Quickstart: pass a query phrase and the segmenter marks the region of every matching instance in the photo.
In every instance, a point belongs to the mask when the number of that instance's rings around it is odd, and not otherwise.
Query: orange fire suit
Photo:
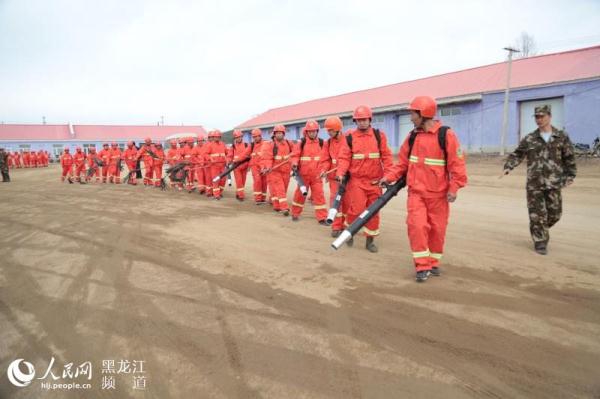
[[[135,185],[137,184],[136,177],[136,172],[135,172],[137,164],[137,157],[138,151],[133,145],[124,150],[122,155],[125,162],[128,168],[129,176],[128,184]]]
[[[384,132],[380,131],[380,142],[379,146],[372,127],[365,131],[356,129],[349,132],[352,137],[352,147],[351,149],[346,138],[341,141],[341,147],[338,154],[338,167],[336,175],[342,177],[349,171],[349,180],[346,187],[347,213],[345,224],[347,226],[353,223],[358,216],[375,201],[382,193],[381,188],[376,183],[383,175],[384,168],[392,167],[392,154],[387,143],[387,138]],[[363,228],[365,236],[372,237],[379,235],[379,214],[375,214]]]
[[[345,136],[340,131],[336,137],[328,139],[324,144],[321,154],[321,158],[319,164],[320,173],[324,173],[336,168],[338,165],[338,155],[342,145],[342,140],[345,140]],[[338,212],[332,225],[332,230],[343,230],[347,210],[346,201],[342,198]],[[339,185],[336,179],[336,171],[329,173],[326,177],[329,184],[330,198],[329,206],[331,207],[333,203],[339,187]]]
[[[65,182],[64,181],[66,177],[70,178],[72,176],[73,168],[73,156],[69,153],[63,153],[60,158],[62,169],[61,181]]]
[[[261,169],[261,156],[262,146],[266,143],[263,141],[256,143],[253,141],[248,146],[242,158],[250,157],[249,166],[253,179],[253,193],[254,199],[257,204],[261,204],[265,202],[267,197],[267,176],[260,173]]]
[[[120,174],[121,172],[119,167],[119,162],[122,156],[121,150],[117,147],[115,147],[110,149],[110,159],[108,173],[108,179],[110,183],[120,184]]]
[[[86,158],[87,159],[88,169],[92,169],[94,171],[88,176],[86,173],[86,181],[90,181],[93,175],[95,178],[96,183],[100,183],[100,169],[94,161],[95,159],[99,160],[100,159],[98,153],[97,154],[94,149],[94,151],[89,152]]]
[[[389,181],[396,181],[402,176],[407,175],[408,198],[407,205],[408,214],[406,220],[410,244],[415,265],[417,271],[429,270],[433,267],[437,267],[442,257],[446,230],[449,214],[448,193],[454,194],[467,183],[467,179],[464,159],[457,136],[450,128],[447,132],[446,139],[446,158],[438,140],[438,133],[441,123],[438,120],[430,131],[418,130],[410,156],[409,155],[409,135],[400,148],[398,164],[386,169],[385,178]]]
[[[160,183],[162,178],[163,166],[165,159],[165,154],[163,148],[157,148],[154,152],[158,158],[153,159],[154,177],[154,187],[160,187]]]
[[[226,164],[226,158],[227,148],[224,142],[220,141],[213,141],[205,144],[204,149],[205,147],[204,153],[206,154],[210,167],[210,172],[212,177],[215,177],[224,171]],[[225,188],[226,178],[225,176],[217,182],[212,182],[212,193],[215,198],[221,198],[223,189]]]
[[[73,156],[74,163],[75,167],[75,180],[79,183],[82,179],[82,174],[85,174],[85,164],[86,154],[81,151],[76,151],[76,152]]]
[[[110,149],[102,149],[99,153],[100,158],[104,164],[102,168],[102,183],[106,183],[109,167],[109,165],[112,154]]]
[[[245,163],[236,168],[233,172],[236,186],[236,198],[244,200],[245,196],[245,187],[248,169],[249,167],[249,162],[245,162]],[[247,158],[242,158],[246,151],[249,145],[243,142],[238,144],[234,143],[229,147],[227,155],[227,163],[239,162]]]
[[[291,159],[292,166],[297,166],[300,175],[310,193],[316,218],[319,222],[325,220],[327,216],[327,207],[324,195],[323,187],[323,183],[319,176],[320,172],[318,166],[322,149],[319,139],[317,138],[313,140],[306,136],[304,147],[302,148],[302,141],[296,143]],[[297,187],[294,194],[292,205],[292,216],[298,217],[302,212],[306,198],[302,194],[299,187]]]
[[[291,163],[291,157],[295,146],[289,141],[284,139],[280,142],[276,141],[264,143],[261,153],[261,169],[270,169],[275,168],[266,175],[269,189],[274,210],[279,211],[289,210],[289,206],[287,200],[287,192],[290,179]]]
[[[144,164],[144,173],[143,184],[147,186],[148,185],[153,185],[154,181],[153,176],[154,169],[153,164],[153,158],[148,151],[155,153],[156,152],[156,148],[154,144],[149,144],[143,143],[140,148],[138,152],[137,158],[139,159],[141,157]]]

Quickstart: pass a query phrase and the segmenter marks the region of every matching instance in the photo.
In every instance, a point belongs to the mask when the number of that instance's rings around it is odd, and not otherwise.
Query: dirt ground
[[[529,235],[524,186],[524,166],[500,181],[500,159],[470,157],[468,164],[470,182],[452,206],[442,276],[417,285],[405,230],[405,191],[383,210],[379,254],[366,252],[362,236],[353,247],[332,251],[328,228],[317,225],[309,204],[299,224],[268,209],[234,201],[231,187],[219,203],[194,194],[129,186],[60,184],[58,167],[12,171],[13,183],[0,185],[0,398],[8,398],[424,398],[502,398],[600,398],[600,161],[581,161],[575,185],[563,191],[564,211],[562,220],[552,229],[548,256],[534,254]],[[7,367],[18,358],[35,366],[35,378],[28,387],[16,387],[7,380]],[[90,361],[93,378],[62,376],[65,365]],[[41,383],[91,383],[91,389],[43,389]],[[106,360],[114,360],[118,369],[127,361],[142,360],[143,371],[123,368],[112,373]],[[114,377],[115,389],[103,389],[104,377]],[[53,357],[52,374],[42,379]]]

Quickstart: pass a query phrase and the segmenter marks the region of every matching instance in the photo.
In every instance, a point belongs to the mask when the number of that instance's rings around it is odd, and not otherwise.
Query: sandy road
[[[452,208],[442,277],[415,284],[405,229],[405,192],[384,209],[379,254],[368,254],[360,237],[353,248],[331,251],[328,230],[316,224],[308,205],[303,219],[297,224],[265,208],[235,201],[230,189],[222,202],[211,201],[192,194],[135,187],[59,184],[57,168],[13,171],[13,183],[0,186],[0,398],[138,398],[415,398],[600,397],[600,265],[598,254],[600,238],[600,164],[597,160],[580,163],[576,185],[564,191],[564,217],[552,230],[548,256],[534,254],[529,239],[522,167],[514,174],[499,180],[499,159],[472,159],[469,163],[470,184]],[[21,389],[8,382],[6,370],[12,361],[21,357],[35,366],[35,380]],[[102,373],[103,360],[143,360],[143,372]],[[62,378],[63,365],[73,362],[75,367],[87,361],[92,363],[93,377]],[[40,382],[91,383],[92,389],[43,390]],[[53,356],[55,376],[40,380]],[[102,379],[113,375],[116,389],[102,389]],[[133,389],[134,377],[144,377],[145,390]]]

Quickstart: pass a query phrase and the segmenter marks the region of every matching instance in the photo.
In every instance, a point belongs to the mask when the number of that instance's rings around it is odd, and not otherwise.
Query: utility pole
[[[164,116],[161,116],[161,125],[165,126],[164,125]]]
[[[508,51],[508,61],[507,82],[505,92],[504,104],[502,129],[501,136],[501,142],[500,155],[503,156],[505,155],[505,150],[506,140],[508,125],[508,103],[509,97],[511,76],[512,62],[512,57],[514,52],[520,52],[519,50],[509,47],[505,47],[504,50]]]
[[[46,118],[44,115],[42,118],[42,122],[45,126],[46,122]]]

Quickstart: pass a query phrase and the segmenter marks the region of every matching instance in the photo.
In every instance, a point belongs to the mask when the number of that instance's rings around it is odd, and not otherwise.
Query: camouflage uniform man
[[[4,148],[0,148],[0,171],[2,175],[2,182],[10,182],[9,171],[8,159],[9,153],[5,152]]]
[[[504,174],[508,174],[513,169],[527,156],[527,200],[530,223],[530,230],[536,252],[543,255],[547,254],[547,246],[549,239],[549,228],[558,222],[562,213],[562,207],[561,188],[572,184],[576,175],[575,155],[573,146],[567,134],[551,125],[551,108],[548,104],[535,108],[535,121],[539,128],[524,137],[514,152],[509,155],[504,166]]]

